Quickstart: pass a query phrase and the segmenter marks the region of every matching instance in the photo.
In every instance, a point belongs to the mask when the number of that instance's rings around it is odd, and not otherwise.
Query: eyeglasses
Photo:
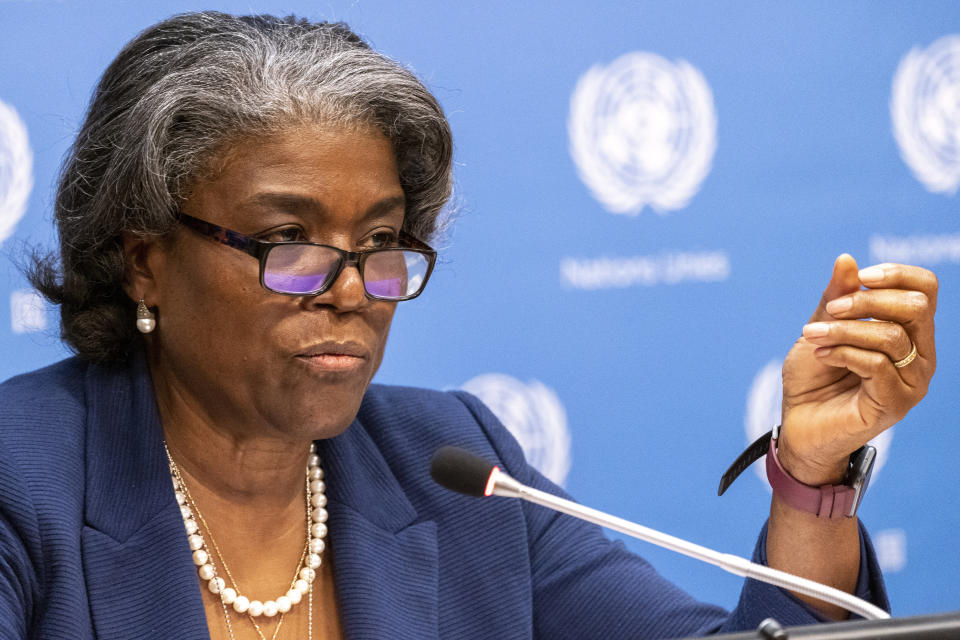
[[[281,294],[297,296],[312,296],[321,294],[329,289],[346,266],[356,266],[363,282],[366,297],[377,300],[402,301],[417,297],[423,290],[432,271],[437,254],[431,247],[404,231],[400,231],[399,242],[402,246],[377,248],[358,251],[348,251],[322,244],[307,242],[268,242],[259,240],[180,212],[178,222],[199,234],[246,253],[258,259],[260,263],[260,285],[269,291]]]

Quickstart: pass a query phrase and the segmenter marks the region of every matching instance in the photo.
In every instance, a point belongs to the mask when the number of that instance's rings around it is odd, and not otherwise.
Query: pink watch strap
[[[766,458],[766,469],[768,480],[775,494],[795,509],[811,513],[819,517],[835,519],[849,516],[854,509],[855,489],[845,485],[826,485],[815,487],[801,483],[784,470],[777,456],[777,440],[773,437]]]

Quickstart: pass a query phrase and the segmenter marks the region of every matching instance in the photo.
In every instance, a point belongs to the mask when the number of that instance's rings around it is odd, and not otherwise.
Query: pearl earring
[[[136,324],[137,328],[140,332],[145,334],[150,333],[156,328],[156,317],[146,306],[143,298],[141,298],[138,304],[136,313],[137,317]]]

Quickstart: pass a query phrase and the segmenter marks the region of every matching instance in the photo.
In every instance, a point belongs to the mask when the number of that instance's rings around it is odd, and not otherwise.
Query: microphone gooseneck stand
[[[492,495],[519,498],[599,525],[703,561],[739,576],[751,578],[809,596],[842,607],[867,619],[885,619],[890,617],[888,613],[873,604],[840,590],[763,565],[757,564],[735,555],[720,552],[631,522],[527,486],[520,483],[495,467],[491,475]]]
[[[840,607],[869,619],[884,619],[890,617],[888,613],[872,604],[840,590],[750,561],[735,555],[719,552],[539,490],[521,483],[484,459],[457,447],[443,447],[436,452],[431,463],[431,475],[437,483],[451,490],[477,497],[493,495],[521,499],[625,534],[700,560],[719,567],[738,576],[751,578],[813,597]]]
[[[448,489],[476,497],[495,496],[518,498],[625,534],[703,561],[740,576],[747,577],[810,596],[846,609],[861,616],[866,620],[783,628],[772,618],[763,621],[756,631],[715,636],[719,640],[789,640],[795,638],[809,640],[960,640],[960,612],[945,614],[892,619],[887,612],[866,601],[834,588],[762,565],[758,565],[738,556],[719,552],[576,503],[522,484],[482,458],[457,447],[443,447],[436,452],[431,463],[431,475],[436,482]]]

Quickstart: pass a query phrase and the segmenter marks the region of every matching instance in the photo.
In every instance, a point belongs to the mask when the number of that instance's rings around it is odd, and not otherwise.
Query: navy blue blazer
[[[747,580],[738,607],[731,613],[696,601],[659,576],[645,561],[605,538],[597,528],[519,501],[474,499],[440,489],[429,479],[429,457],[439,445],[456,444],[495,460],[521,481],[548,491],[560,492],[525,463],[520,447],[487,409],[470,395],[374,385],[369,389],[356,420],[341,436],[318,443],[328,483],[330,544],[335,555],[336,584],[343,626],[350,639],[664,638],[754,627],[770,614],[786,624],[812,623],[817,617],[782,590]],[[170,482],[153,390],[142,358],[126,369],[111,370],[72,359],[0,384],[0,639],[208,639],[199,584]],[[859,594],[885,607],[886,597],[874,557],[864,534]],[[764,557],[762,534],[756,557]]]

